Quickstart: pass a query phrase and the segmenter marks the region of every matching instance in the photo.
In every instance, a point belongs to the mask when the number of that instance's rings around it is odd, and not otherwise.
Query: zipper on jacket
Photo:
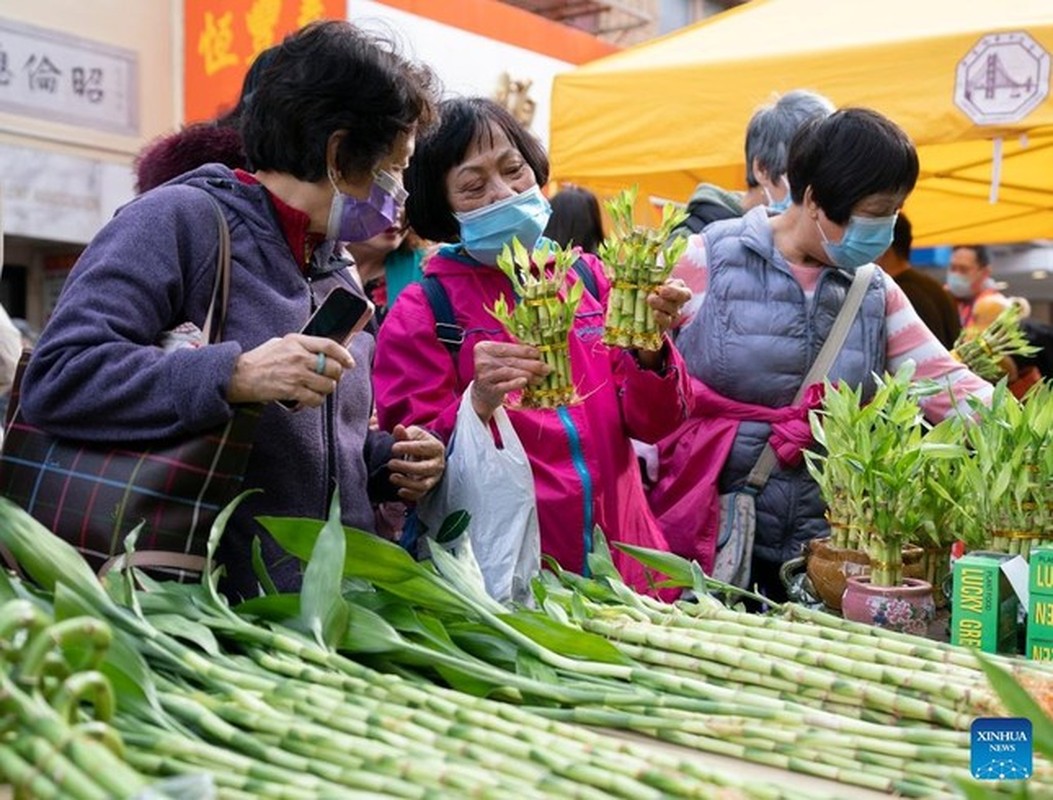
[[[591,476],[587,468],[582,447],[579,433],[566,407],[559,405],[557,412],[567,434],[569,443],[572,462],[581,482],[583,490],[583,545],[584,551],[581,574],[586,577],[591,577],[587,557],[593,551],[593,486]]]

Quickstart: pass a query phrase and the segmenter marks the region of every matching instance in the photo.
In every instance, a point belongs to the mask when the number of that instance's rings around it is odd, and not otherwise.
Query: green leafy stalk
[[[637,224],[633,216],[639,188],[633,187],[623,191],[605,203],[612,222],[612,232],[600,247],[598,252],[611,278],[612,288],[605,319],[604,342],[613,346],[658,350],[662,343],[652,309],[647,302],[648,296],[667,279],[671,271],[686,249],[686,236],[673,234],[674,229],[686,219],[687,213],[668,203],[663,209],[661,224],[656,229]]]
[[[553,408],[575,401],[575,391],[568,353],[568,338],[584,288],[581,281],[576,281],[567,291],[566,276],[577,257],[576,252],[543,238],[533,252],[529,252],[516,237],[510,246],[505,245],[496,265],[509,277],[517,300],[511,305],[500,296],[489,313],[497,319],[514,339],[537,348],[549,371],[540,385],[529,385],[522,391],[521,404],[527,408]]]

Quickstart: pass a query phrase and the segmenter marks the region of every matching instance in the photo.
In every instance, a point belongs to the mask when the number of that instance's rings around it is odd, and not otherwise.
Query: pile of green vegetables
[[[764,617],[729,608],[707,593],[716,586],[695,565],[664,553],[626,548],[671,583],[693,587],[694,599],[670,604],[637,594],[620,581],[598,532],[589,579],[553,568],[535,583],[536,608],[507,609],[487,596],[473,562],[436,546],[430,561],[418,562],[392,543],[340,525],[336,505],[328,521],[266,517],[259,520],[282,546],[307,564],[299,595],[268,593],[231,609],[217,591],[211,566],[200,585],[158,584],[129,570],[109,577],[106,592],[76,553],[12,506],[0,500],[0,537],[45,593],[8,580],[6,595],[51,604],[56,618],[88,615],[107,622],[122,659],[105,659],[99,668],[116,686],[117,709],[110,723],[123,739],[126,762],[148,777],[209,773],[220,797],[468,797],[821,797],[813,787],[804,791],[728,775],[692,760],[690,751],[718,754],[900,796],[937,797],[981,791],[969,775],[969,726],[974,718],[1006,712],[973,652],[787,605]],[[1053,678],[1045,665],[991,657],[993,679],[1012,684],[1009,673],[1039,693]],[[1034,776],[1026,785],[1036,798],[1053,788],[1053,766],[1036,756]],[[984,796],[1020,796],[1020,784],[984,784]],[[639,736],[679,746],[670,751],[639,743]],[[222,526],[221,518],[210,542],[210,561]]]
[[[200,585],[156,582],[134,569],[110,574],[102,585],[79,554],[6,500],[0,500],[0,537],[33,583],[0,572],[0,597],[7,631],[27,631],[8,638],[0,713],[0,782],[14,785],[17,797],[50,798],[289,798],[612,798],[805,798],[804,794],[725,774],[650,747],[550,719],[510,705],[418,680],[409,669],[387,675],[345,654],[386,652],[391,628],[379,615],[387,595],[341,575],[342,566],[363,556],[346,546],[376,537],[341,529],[337,519],[315,524],[307,545],[313,552],[300,595],[268,595],[232,610],[216,589],[217,572],[210,567]],[[418,625],[421,636],[443,642],[442,630],[431,625],[427,606],[446,596],[441,577],[428,570],[429,579],[411,580],[405,589],[421,590],[424,605],[415,623],[412,608],[387,609],[402,627]],[[41,653],[49,685],[64,675],[65,693],[41,689],[25,654]],[[10,688],[20,683],[40,695],[25,713],[17,713],[22,697]],[[429,647],[419,647],[415,665],[448,663]],[[20,646],[29,634],[45,636],[43,645]],[[220,519],[209,547],[210,564],[224,519]],[[381,558],[376,570],[394,578]]]

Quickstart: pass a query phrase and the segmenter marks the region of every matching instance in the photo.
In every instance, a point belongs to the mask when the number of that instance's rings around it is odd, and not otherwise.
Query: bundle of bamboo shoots
[[[1020,325],[1021,309],[1017,303],[1010,303],[991,324],[973,335],[965,331],[960,336],[950,354],[963,363],[973,372],[986,380],[994,382],[1006,375],[1005,360],[1014,356],[1029,356],[1039,352],[1040,348],[1030,345]]]
[[[606,266],[612,285],[605,321],[604,343],[611,345],[656,350],[661,347],[661,339],[652,310],[647,303],[647,297],[665,281],[686,248],[687,242],[684,236],[673,237],[673,231],[688,215],[671,204],[665,205],[660,226],[656,229],[636,224],[633,217],[638,190],[634,187],[623,191],[605,204],[613,224],[613,232],[600,247],[598,253]]]
[[[511,307],[501,296],[490,312],[517,341],[537,347],[550,370],[540,385],[530,385],[522,392],[521,405],[527,408],[552,408],[574,402],[575,393],[568,352],[568,336],[584,289],[582,281],[575,282],[563,297],[567,273],[578,256],[572,251],[543,238],[533,252],[529,252],[516,237],[510,246],[506,245],[496,264],[509,277],[519,300]]]

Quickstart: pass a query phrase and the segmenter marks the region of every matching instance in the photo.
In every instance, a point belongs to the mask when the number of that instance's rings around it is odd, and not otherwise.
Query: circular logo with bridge
[[[986,125],[1016,122],[1024,118],[1049,95],[1050,54],[1026,32],[987,34],[957,64],[954,102],[975,124]]]

